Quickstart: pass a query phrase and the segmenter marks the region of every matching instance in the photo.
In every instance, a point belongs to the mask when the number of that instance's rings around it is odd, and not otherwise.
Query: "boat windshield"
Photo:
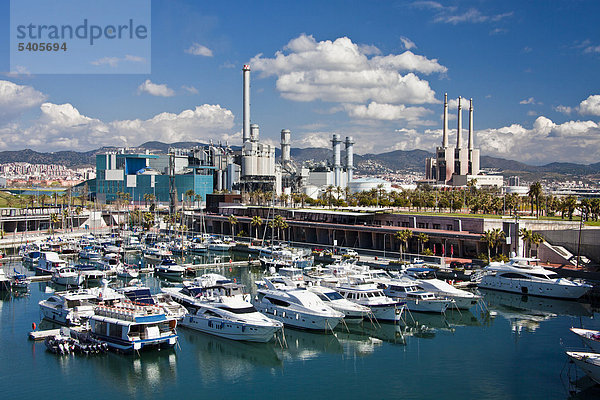
[[[245,314],[257,312],[257,311],[254,307],[254,306],[235,308],[228,307],[222,306],[224,307],[218,307],[223,310],[231,312],[235,314]]]
[[[338,293],[334,291],[330,292],[322,293],[330,300],[336,300],[343,299],[343,296],[342,296]]]

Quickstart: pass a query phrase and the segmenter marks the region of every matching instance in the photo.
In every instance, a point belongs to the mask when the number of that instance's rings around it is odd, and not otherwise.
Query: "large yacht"
[[[369,308],[376,319],[382,321],[397,322],[401,320],[403,310],[407,302],[395,300],[385,295],[382,290],[372,283],[359,283],[357,284],[345,284],[337,287],[334,289],[345,298],[351,301]]]
[[[527,295],[568,299],[577,299],[581,297],[591,290],[592,286],[583,282],[575,281],[560,277],[555,273],[533,263],[540,260],[525,258],[513,258],[507,263],[492,263],[488,266],[484,268],[485,273],[477,286],[488,289],[500,290]]]
[[[169,257],[164,257],[160,263],[154,267],[154,272],[158,275],[165,278],[178,280],[182,279],[185,273],[186,268],[182,266],[177,264],[173,259]]]
[[[59,257],[58,253],[50,251],[42,251],[38,260],[38,263],[36,267],[36,275],[52,275],[53,271],[57,268],[67,266],[67,263]]]
[[[336,291],[333,289],[328,287],[315,285],[307,286],[308,290],[314,293],[326,304],[335,310],[341,312],[345,315],[344,320],[348,323],[358,323],[362,322],[364,318],[369,318],[371,314],[371,310],[367,307],[350,301],[346,299]]]
[[[94,302],[97,296],[87,291],[71,291],[67,292],[56,293],[49,298],[38,303],[42,314],[45,319],[65,325],[81,325],[84,319],[90,317],[94,312]]]
[[[266,289],[258,289],[259,297],[255,300],[254,304],[257,309],[268,317],[282,322],[284,325],[300,329],[317,330],[325,332],[332,331],[340,322],[344,318],[344,314],[335,310],[326,304],[314,293],[302,288],[290,287],[277,288],[267,279],[265,279]]]
[[[275,333],[283,327],[283,323],[262,315],[249,301],[251,296],[243,293],[243,286],[233,282],[218,274],[207,274],[195,280],[193,284],[188,284],[181,288],[162,288],[163,292],[168,294],[174,299],[189,308],[190,312],[184,316],[181,325],[195,330],[229,339],[258,342],[266,342],[272,339]]]
[[[419,289],[415,281],[406,279],[388,279],[388,280],[379,280],[378,285],[384,292],[387,296],[404,301],[406,301],[406,305],[409,311],[422,312],[432,312],[443,313],[451,305],[452,301],[438,296],[433,293]]]

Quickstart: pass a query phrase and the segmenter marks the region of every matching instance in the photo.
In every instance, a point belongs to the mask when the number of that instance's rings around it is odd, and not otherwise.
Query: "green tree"
[[[408,229],[398,231],[394,234],[394,238],[401,242],[400,249],[401,257],[402,259],[403,254],[408,243],[408,240],[413,236],[413,232]]]
[[[258,237],[258,229],[263,223],[263,221],[261,217],[256,215],[254,217],[253,215],[251,222],[251,226],[254,227],[255,235],[255,237],[259,238]]]
[[[231,228],[232,236],[235,237],[235,225],[237,225],[238,221],[237,217],[234,215],[229,215],[228,220],[229,223]]]
[[[429,240],[429,236],[426,234],[422,232],[417,235],[417,238],[420,244],[420,249],[422,254],[424,251],[425,242],[426,244]]]

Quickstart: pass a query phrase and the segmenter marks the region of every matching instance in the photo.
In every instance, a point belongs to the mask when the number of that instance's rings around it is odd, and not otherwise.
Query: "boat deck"
[[[60,327],[55,329],[43,330],[37,331],[33,331],[29,332],[28,336],[30,340],[37,341],[45,340],[48,337],[54,336],[60,334]],[[86,329],[77,325],[76,327],[70,327],[70,329],[78,332],[82,332],[86,331]]]

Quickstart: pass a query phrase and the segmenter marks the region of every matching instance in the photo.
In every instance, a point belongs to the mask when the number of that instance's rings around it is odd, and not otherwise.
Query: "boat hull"
[[[600,331],[592,330],[577,328],[570,328],[570,330],[581,338],[586,345],[592,349],[595,353],[600,353]]]
[[[572,352],[568,351],[566,353],[571,360],[581,369],[593,380],[600,385],[600,355],[595,353],[579,352]]]
[[[268,317],[277,321],[282,322],[285,326],[298,329],[319,331],[326,332],[331,331],[339,324],[343,317],[323,316],[296,311],[291,311],[281,307],[270,305],[264,305],[260,303],[255,303],[255,307],[262,313]]]
[[[478,286],[485,289],[489,289],[535,296],[576,300],[586,294],[591,288],[586,285],[563,285],[548,283],[534,282],[518,279],[500,279],[494,276],[488,275],[483,277]]]
[[[265,343],[271,340],[276,332],[282,328],[275,326],[265,326],[246,323],[239,323],[216,318],[206,318],[202,316],[187,314],[178,325],[208,334],[221,337],[232,340],[243,341],[258,342]]]

